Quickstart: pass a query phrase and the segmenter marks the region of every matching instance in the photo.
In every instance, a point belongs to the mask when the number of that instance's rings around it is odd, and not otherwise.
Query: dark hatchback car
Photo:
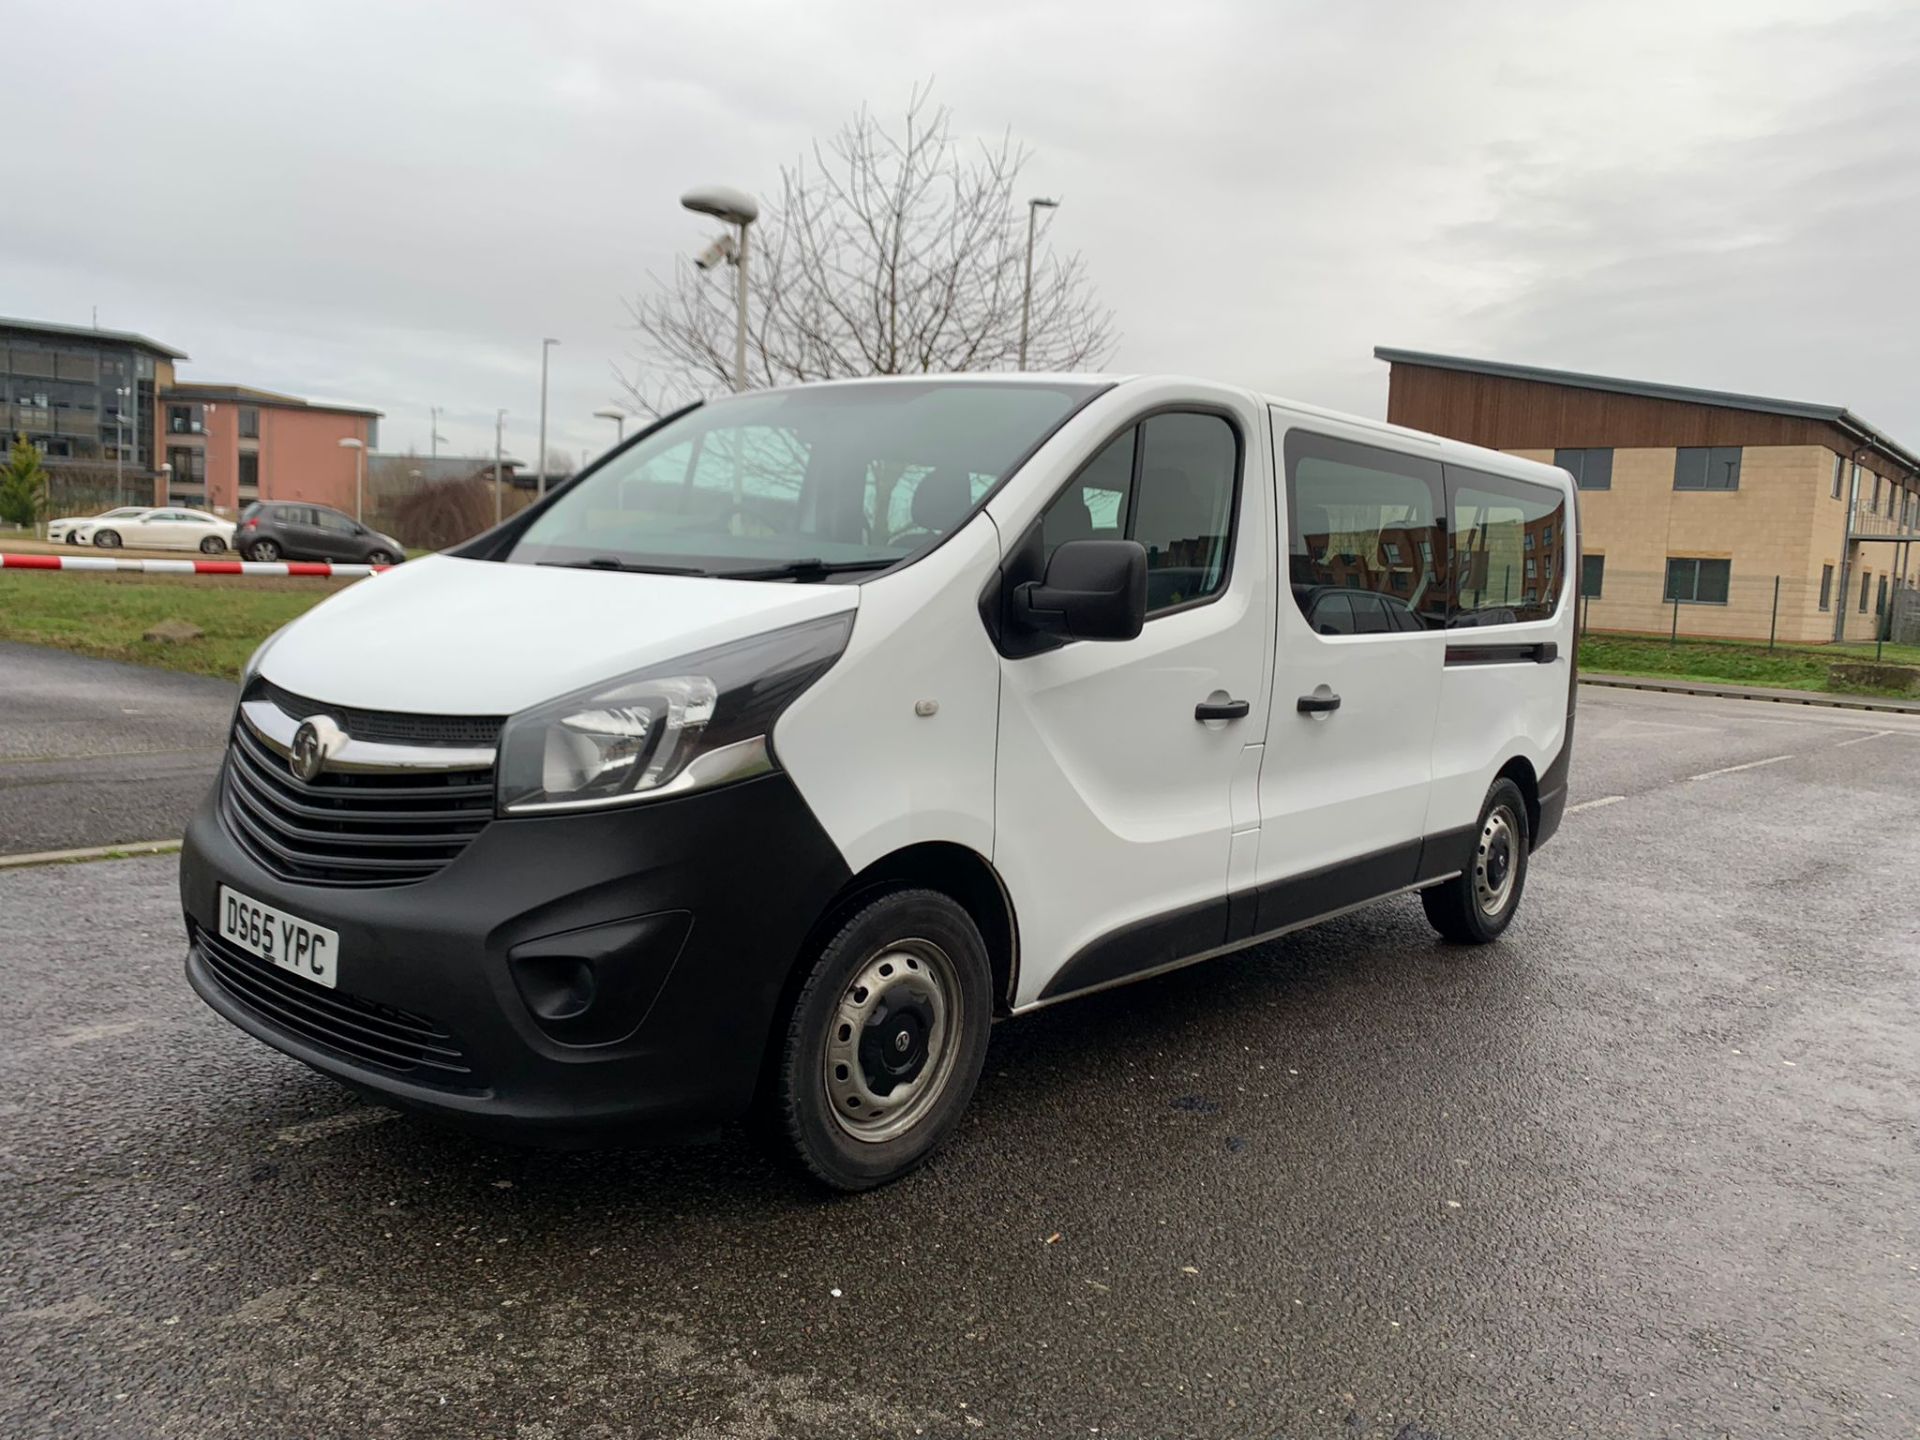
[[[246,560],[267,561],[286,559],[328,560],[393,565],[405,560],[404,548],[396,539],[370,528],[336,509],[311,503],[270,501],[251,504],[241,513],[232,543]]]

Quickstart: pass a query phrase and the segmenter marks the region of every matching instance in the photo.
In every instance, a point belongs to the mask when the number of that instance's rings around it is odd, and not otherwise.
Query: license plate
[[[262,959],[329,989],[335,986],[339,947],[338,932],[312,923],[265,904],[223,885],[219,891],[220,937]]]

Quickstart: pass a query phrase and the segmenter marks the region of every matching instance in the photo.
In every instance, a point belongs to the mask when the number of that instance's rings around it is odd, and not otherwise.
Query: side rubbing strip
[[[1445,653],[1445,664],[1450,667],[1492,664],[1521,663],[1552,664],[1558,657],[1558,642],[1546,641],[1535,643],[1513,644],[1448,644]]]

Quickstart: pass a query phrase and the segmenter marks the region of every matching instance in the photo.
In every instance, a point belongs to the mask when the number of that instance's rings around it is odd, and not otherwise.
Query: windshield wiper
[[[706,576],[711,573],[699,567],[674,566],[625,561],[613,556],[602,555],[571,562],[549,561],[536,562],[543,567],[569,568],[670,575]]]
[[[714,572],[717,578],[746,580],[792,579],[798,581],[815,580],[836,572],[863,571],[891,568],[906,557],[879,558],[830,562],[817,557],[806,557],[763,568]]]

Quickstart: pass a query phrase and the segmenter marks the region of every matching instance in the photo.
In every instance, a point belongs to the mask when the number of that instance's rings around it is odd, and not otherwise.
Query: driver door
[[[1037,522],[1045,551],[1072,539],[1134,539],[1148,551],[1148,611],[1141,634],[1127,641],[1072,641],[1002,662],[994,859],[1021,918],[1021,960],[1016,1007],[1132,978],[1221,946],[1230,932],[1230,890],[1251,881],[1258,845],[1257,783],[1272,669],[1271,481],[1265,434],[1256,412],[1209,404],[1148,412],[1110,438],[1052,499]],[[1212,719],[1216,705],[1236,713]]]

